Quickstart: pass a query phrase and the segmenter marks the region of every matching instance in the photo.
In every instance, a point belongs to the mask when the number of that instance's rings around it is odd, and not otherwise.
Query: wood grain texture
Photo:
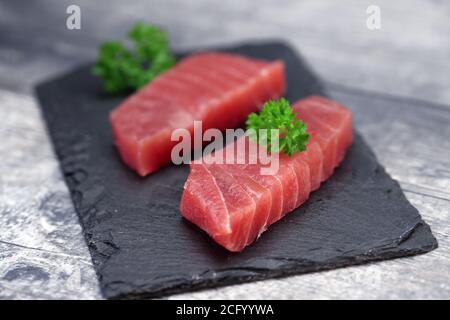
[[[365,9],[375,1],[306,1],[286,0],[280,4],[265,0],[255,6],[254,1],[222,2],[220,6],[208,0],[185,1],[161,0],[125,2],[117,0],[110,1],[64,0],[15,1],[1,0],[0,5],[0,87],[29,94],[34,83],[95,57],[97,42],[122,36],[136,19],[156,22],[169,30],[173,48],[186,48],[259,38],[283,38],[296,46],[324,79],[337,83],[444,103],[443,107],[431,110],[412,107],[395,118],[385,118],[380,124],[367,122],[357,125],[390,173],[402,183],[410,200],[419,210],[433,229],[440,244],[440,248],[428,255],[367,266],[232,287],[182,296],[186,298],[204,297],[209,298],[343,298],[450,298],[450,281],[448,277],[450,266],[449,192],[450,182],[449,172],[450,158],[448,119],[444,110],[450,103],[449,55],[450,5],[447,1],[403,0],[399,1],[377,0],[382,10],[382,31],[370,31],[365,28]],[[35,194],[46,194],[49,180],[58,185],[58,201],[63,208],[70,208],[69,197],[58,172],[46,169],[32,176],[40,178],[22,181],[31,164],[48,163],[37,168],[57,166],[52,154],[49,159],[29,146],[35,144],[44,149],[51,150],[32,99],[0,91],[0,97],[8,97],[10,102],[0,107],[2,126],[8,129],[8,138],[15,143],[0,142],[0,155],[4,163],[0,175],[0,233],[15,239],[28,239],[12,250],[0,250],[0,296],[12,298],[35,297],[98,297],[93,270],[80,273],[85,275],[81,283],[90,283],[81,290],[67,290],[66,276],[58,276],[62,265],[68,270],[76,270],[81,262],[89,259],[73,210],[65,233],[54,237],[61,247],[67,246],[80,254],[81,258],[67,259],[65,264],[60,264],[48,256],[40,257],[29,253],[47,247],[47,230],[30,237],[40,228],[39,216],[43,213],[36,204]],[[51,273],[52,285],[28,280],[26,272],[17,272],[17,277],[5,276],[16,261],[26,261],[25,265],[39,266]],[[66,6],[75,2],[82,7],[82,30],[69,31],[65,28]],[[29,124],[29,134],[13,129],[25,123]],[[380,134],[386,130],[390,133],[391,143]],[[395,143],[398,135],[403,143]],[[25,103],[28,108],[16,108]],[[418,135],[417,128],[426,133]],[[5,258],[5,253],[14,259]]]
[[[0,298],[25,298],[23,299],[77,297],[86,299],[100,297],[95,274],[67,188],[63,180],[54,154],[34,100],[29,97],[0,90],[0,112],[2,116],[0,152],[1,157],[0,170]]]

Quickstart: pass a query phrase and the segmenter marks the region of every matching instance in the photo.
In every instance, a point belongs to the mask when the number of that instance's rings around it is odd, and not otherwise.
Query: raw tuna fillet
[[[124,162],[142,176],[152,173],[169,162],[172,148],[177,142],[171,141],[171,134],[174,129],[183,128],[193,132],[193,120],[202,120],[202,130],[213,128],[223,129],[236,127],[244,121],[249,113],[256,111],[266,100],[279,97],[284,93],[285,87],[284,64],[280,61],[268,62],[225,53],[203,53],[190,56],[180,61],[176,66],[159,76],[139,91],[127,99],[111,113],[110,118],[114,139]]]
[[[323,168],[321,181],[324,181],[330,177],[334,169],[342,160],[345,154],[346,149],[352,143],[352,120],[351,113],[348,109],[334,101],[322,97],[314,96],[302,100],[293,105],[293,110],[297,113],[297,117],[307,123],[308,130],[311,135],[310,142],[317,142],[322,149],[323,155]]]
[[[311,136],[306,151],[290,156],[279,154],[279,170],[270,174],[262,174],[261,169],[268,166],[259,161],[250,164],[250,154],[255,153],[256,148],[249,147],[254,143],[245,136],[224,147],[224,156],[231,149],[235,150],[234,163],[211,164],[215,154],[206,156],[199,163],[191,164],[191,172],[185,185],[180,207],[183,216],[204,230],[218,243],[230,251],[237,252],[253,242],[271,225],[302,204],[309,198],[310,192],[318,189],[321,183],[329,177],[345,156],[346,151],[352,142],[352,119],[351,112],[343,106],[331,100],[320,97],[310,97],[299,101],[293,105],[293,110],[297,113],[297,117],[305,122]],[[240,154],[235,146],[241,143],[245,144],[245,155]]]

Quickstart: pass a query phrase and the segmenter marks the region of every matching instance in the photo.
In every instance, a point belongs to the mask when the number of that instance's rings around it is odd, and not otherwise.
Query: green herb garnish
[[[260,144],[268,148],[270,152],[282,152],[291,156],[298,152],[305,151],[309,139],[309,135],[306,131],[306,124],[301,121],[296,119],[296,116],[287,100],[283,98],[276,100],[271,100],[265,103],[259,114],[251,113],[246,121],[247,127],[251,133],[250,138]],[[270,129],[278,129],[280,134],[274,138],[279,138],[279,144],[272,142],[273,137],[270,133]]]
[[[122,43],[115,41],[106,42],[101,45],[97,62],[92,70],[93,74],[102,78],[105,90],[109,93],[113,94],[123,92],[129,90],[137,90],[152,80],[159,74],[165,71],[175,64],[175,59],[170,51],[167,36],[162,30],[154,26],[139,22],[129,31],[128,36],[134,46],[134,51],[127,49]]]

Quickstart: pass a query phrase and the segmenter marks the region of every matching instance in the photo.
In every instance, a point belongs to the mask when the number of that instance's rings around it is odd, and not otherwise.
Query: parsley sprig
[[[176,61],[170,51],[167,36],[164,31],[154,26],[139,22],[130,29],[128,36],[134,46],[134,51],[128,49],[121,43],[117,41],[112,41],[106,42],[100,46],[99,54],[97,62],[92,70],[93,74],[100,77],[103,81],[104,88],[109,94],[114,94],[130,90],[137,90],[152,80],[159,74],[173,66]]]
[[[250,133],[250,138],[260,144],[268,148],[269,152],[283,152],[290,156],[305,150],[309,139],[309,135],[306,131],[306,124],[300,120],[298,120],[289,103],[286,99],[282,98],[278,100],[271,100],[265,103],[259,114],[251,113],[248,117],[246,123]],[[279,136],[273,137],[270,133],[270,129],[279,129]],[[278,138],[280,143],[274,143],[273,138]]]

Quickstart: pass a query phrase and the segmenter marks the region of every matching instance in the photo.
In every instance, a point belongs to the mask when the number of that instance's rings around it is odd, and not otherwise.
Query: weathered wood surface
[[[2,159],[0,166],[0,298],[22,298],[26,299],[43,298],[87,298],[100,297],[97,280],[85,242],[81,233],[81,229],[68,192],[35,102],[31,97],[0,90],[0,113],[2,120],[0,128],[0,135],[3,139],[0,144],[0,154]]]
[[[191,1],[76,1],[82,9],[82,30],[68,31],[65,26],[66,8],[72,1],[20,1],[0,1],[0,115],[1,119],[0,166],[0,298],[100,298],[97,282],[76,216],[31,93],[33,84],[52,75],[94,58],[98,41],[122,36],[134,21],[141,20],[156,22],[169,30],[174,48],[205,46],[254,39],[283,38],[297,47],[321,76],[331,82],[422,99],[450,105],[450,79],[448,75],[450,50],[450,4],[443,1],[375,1],[382,9],[382,30],[369,32],[366,27],[366,7],[373,2],[359,1],[301,1],[289,0],[275,5],[273,1],[243,1],[218,4],[207,0]],[[376,106],[365,106],[371,116],[364,116],[360,105],[354,105],[358,126],[390,173],[400,181],[408,197],[431,226],[440,244],[438,249],[427,255],[320,273],[241,285],[178,296],[174,298],[450,298],[450,140],[450,116],[446,106],[426,108],[414,103],[397,111],[393,102],[393,110],[376,110]],[[346,93],[334,91],[337,99],[346,100]]]

